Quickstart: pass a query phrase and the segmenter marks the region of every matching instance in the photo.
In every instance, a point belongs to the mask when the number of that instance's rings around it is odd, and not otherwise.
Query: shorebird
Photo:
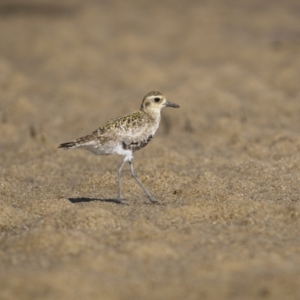
[[[90,134],[70,142],[64,143],[58,147],[67,150],[77,148],[82,149],[86,149],[97,155],[107,155],[116,154],[124,157],[123,161],[118,171],[118,194],[117,203],[127,203],[122,200],[122,183],[122,171],[125,164],[128,161],[130,168],[131,174],[152,203],[158,202],[150,193],[140,180],[134,170],[132,161],[134,152],[143,148],[150,142],[158,129],[161,117],[161,109],[165,107],[170,107],[179,108],[179,105],[167,101],[164,95],[156,91],[152,91],[145,95],[142,102],[140,110],[109,121]]]

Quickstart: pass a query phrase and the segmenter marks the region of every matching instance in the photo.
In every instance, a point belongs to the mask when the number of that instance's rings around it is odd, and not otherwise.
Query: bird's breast
[[[136,151],[144,147],[150,142],[153,137],[153,135],[151,134],[146,137],[141,139],[137,139],[133,141],[127,142],[124,141],[122,144],[123,149],[125,150],[129,150]]]

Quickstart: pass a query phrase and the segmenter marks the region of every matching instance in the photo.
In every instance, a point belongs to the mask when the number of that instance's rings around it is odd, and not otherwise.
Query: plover
[[[123,161],[118,171],[118,195],[117,202],[121,203],[125,203],[122,199],[121,187],[122,171],[125,164],[128,161],[130,167],[131,175],[136,181],[150,200],[152,202],[157,202],[140,180],[134,170],[132,161],[134,152],[146,146],[151,140],[158,129],[161,117],[161,109],[165,107],[170,107],[179,108],[179,105],[167,101],[164,95],[156,91],[151,91],[143,99],[140,110],[109,121],[90,134],[70,142],[64,143],[58,147],[66,150],[74,148],[86,149],[97,155],[106,155],[117,154],[124,157]]]

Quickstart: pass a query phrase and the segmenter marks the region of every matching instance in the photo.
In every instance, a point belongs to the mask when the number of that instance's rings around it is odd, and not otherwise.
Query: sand
[[[300,299],[300,141],[299,132],[300,102],[300,6],[298,0],[282,1],[221,1],[32,1],[7,1],[0,4],[0,253],[0,299],[241,299]],[[162,91],[169,100],[180,105],[180,109],[164,108],[158,133],[147,147],[135,154],[134,166],[139,177],[159,201],[159,205],[152,205],[131,177],[127,166],[124,173],[124,196],[131,205],[119,205],[110,200],[117,197],[117,170],[123,158],[114,156],[98,157],[86,151],[57,149],[58,145],[89,133],[110,119],[138,109],[144,95],[151,90]]]

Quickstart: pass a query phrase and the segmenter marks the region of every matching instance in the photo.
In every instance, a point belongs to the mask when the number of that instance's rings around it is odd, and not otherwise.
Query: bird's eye
[[[160,98],[159,97],[155,97],[154,100],[156,102],[160,102]]]

